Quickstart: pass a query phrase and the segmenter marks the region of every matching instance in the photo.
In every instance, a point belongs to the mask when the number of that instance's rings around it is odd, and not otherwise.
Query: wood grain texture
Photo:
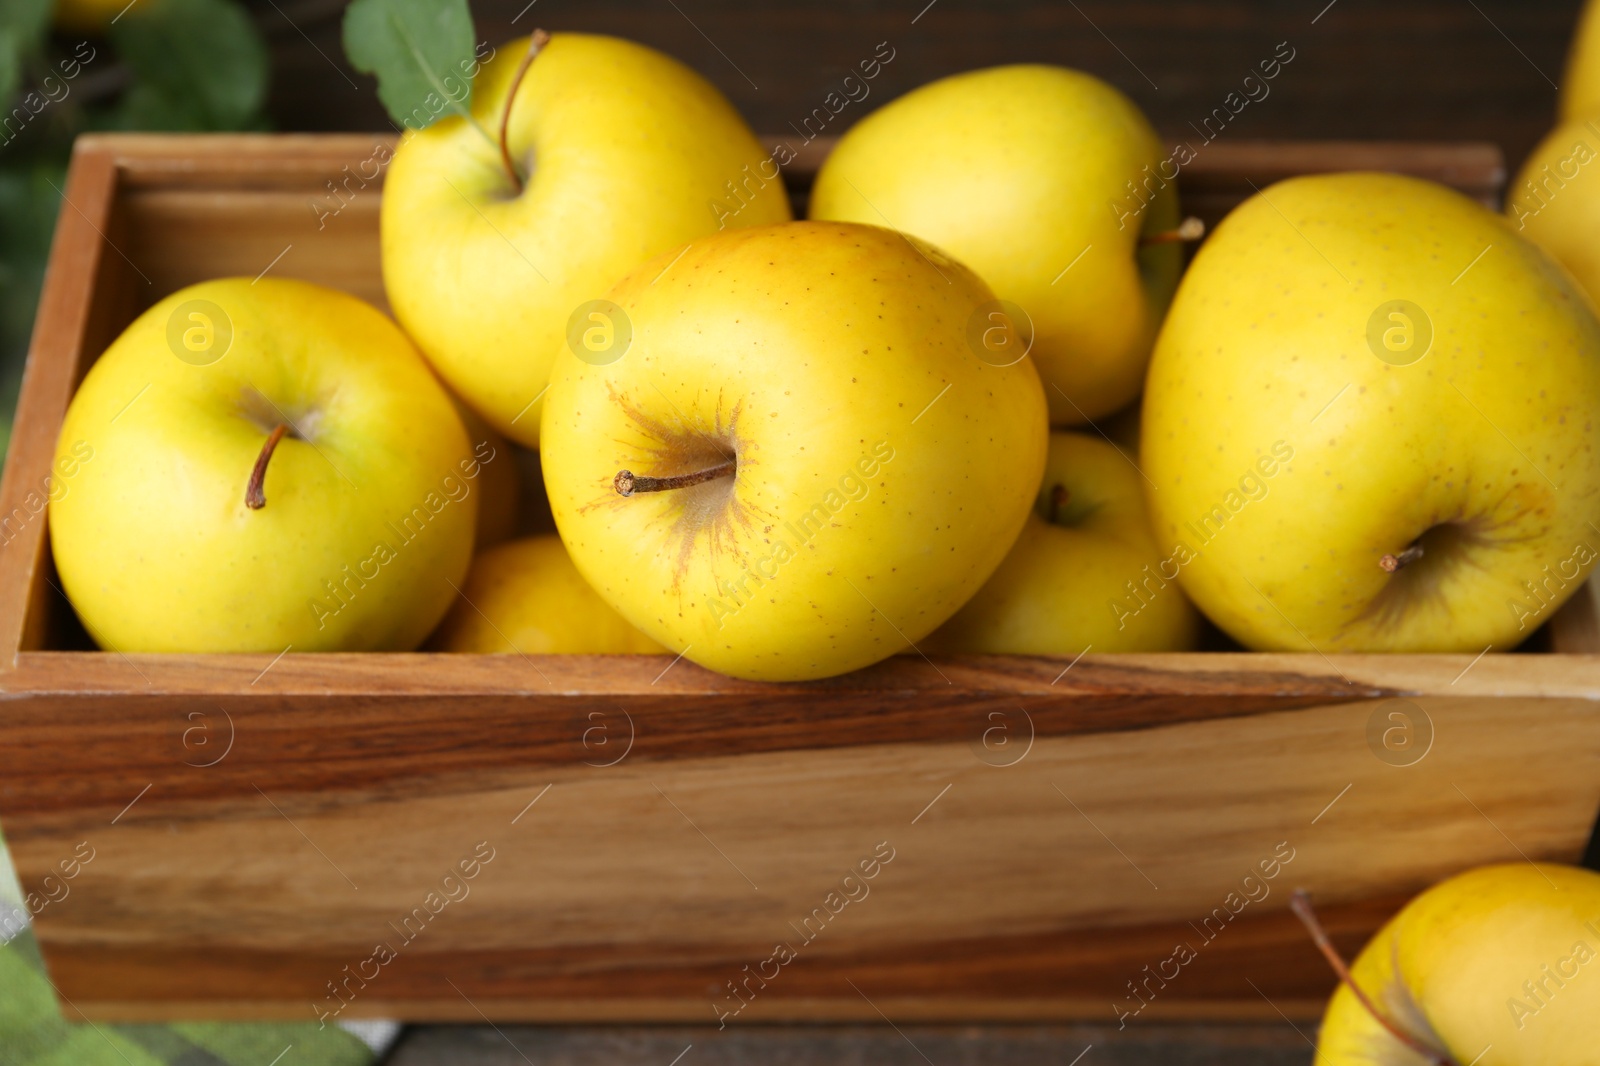
[[[47,486],[59,427],[73,389],[87,365],[83,352],[106,342],[104,320],[121,309],[102,311],[92,305],[101,292],[102,259],[112,253],[93,220],[107,223],[117,175],[111,155],[89,151],[75,155],[64,195],[67,205],[59,214],[29,356],[20,391],[19,405],[0,486],[0,611],[0,648],[9,653],[22,646],[38,646],[28,635],[40,632],[49,601],[35,588],[44,569]]]
[[[880,105],[938,77],[1016,61],[1063,64],[1098,75],[1131,96],[1160,131],[1185,138],[1285,41],[1296,56],[1268,86],[1270,94],[1243,107],[1221,139],[1298,139],[1487,141],[1501,146],[1515,167],[1551,126],[1567,48],[1582,0],[1432,0],[1283,3],[1278,0],[949,0],[884,3],[873,0],[790,0],[752,4],[734,0],[699,0],[673,5],[642,0],[542,0],[530,9],[526,0],[474,0],[479,37],[496,46],[531,28],[617,34],[668,52],[714,81],[758,131],[785,131],[811,113],[883,41],[896,50],[862,102],[844,108],[825,132],[840,132]],[[388,128],[370,78],[350,69],[342,58],[337,10],[320,12],[311,0],[298,13],[288,0],[249,0],[275,35],[271,109],[279,129],[332,131]],[[287,26],[281,7],[304,33]]]
[[[1342,945],[1353,950],[1415,889],[1464,866],[1529,857],[1576,860],[1600,802],[1600,673],[1594,596],[1576,597],[1524,653],[1454,656],[1204,653],[1081,658],[903,656],[829,682],[775,685],[738,681],[661,657],[346,655],[131,656],[93,652],[53,583],[43,519],[31,520],[0,551],[0,810],[26,889],[38,891],[82,841],[95,855],[36,917],[41,946],[63,993],[96,1017],[314,1017],[350,999],[341,1016],[707,1021],[739,1004],[729,990],[785,941],[797,951],[731,1024],[803,1019],[1096,1018],[1113,1023],[1134,982],[1151,981],[1141,1018],[1314,1017],[1332,981],[1282,904],[1295,884],[1315,890]],[[70,391],[94,357],[143,305],[213,273],[279,273],[378,295],[377,181],[347,191],[330,217],[327,185],[388,142],[362,137],[93,137],[79,144],[1,499],[11,507],[45,476]],[[1196,161],[1193,182],[1224,202],[1268,155],[1307,171],[1340,165],[1348,148],[1259,148],[1236,142]],[[1493,151],[1449,146],[1363,150],[1375,164],[1448,178],[1469,192],[1499,180]],[[427,911],[448,872],[481,843],[494,851],[460,899]],[[894,851],[860,899],[831,911],[842,877],[881,845]],[[1279,846],[1295,856],[1235,918],[1228,900]],[[1426,755],[1407,766],[1380,742],[1398,712]],[[1182,942],[1198,956],[1168,982],[1152,975]],[[381,942],[396,958],[360,974]]]
[[[1186,722],[1137,732],[1041,737],[1010,767],[982,761],[982,717],[971,716],[968,742],[894,742],[673,758],[648,751],[655,719],[634,714],[635,747],[617,764],[570,719],[566,761],[527,757],[514,722],[462,699],[421,721],[390,705],[382,719],[296,700],[293,725],[237,704],[193,718],[200,701],[150,701],[141,713],[68,715],[45,703],[53,750],[79,753],[78,781],[124,781],[115,798],[60,783],[48,809],[8,797],[7,830],[24,875],[47,869],[81,838],[96,851],[65,900],[40,916],[46,955],[67,994],[105,1017],[168,1009],[230,1014],[252,999],[260,1012],[310,1015],[333,981],[385,942],[400,956],[365,987],[352,988],[350,1013],[443,1018],[701,1018],[737,1002],[722,989],[786,941],[799,953],[738,1020],[872,1016],[845,979],[909,1017],[1097,1017],[1183,942],[1201,956],[1154,999],[1149,1017],[1222,1009],[1266,1014],[1247,977],[1287,1010],[1312,1011],[1330,979],[1282,904],[1293,885],[1313,889],[1352,948],[1409,892],[1462,867],[1529,856],[1574,861],[1599,798],[1600,718],[1593,701],[1417,697],[1435,732],[1432,750],[1415,766],[1388,765],[1369,747],[1368,723],[1389,704],[1370,702]],[[397,926],[481,840],[495,850],[465,895],[408,944]],[[800,924],[881,841],[895,850],[864,896],[815,929]],[[1229,893],[1285,843],[1293,855],[1264,898],[1227,920]],[[0,771],[16,794],[46,787],[24,764],[39,747],[23,732]],[[359,771],[325,753],[365,747]]]

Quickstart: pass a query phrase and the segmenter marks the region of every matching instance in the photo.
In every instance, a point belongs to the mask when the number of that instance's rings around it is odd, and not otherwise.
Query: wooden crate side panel
[[[152,788],[126,811],[62,810],[11,817],[22,867],[36,876],[82,839],[96,852],[64,901],[40,915],[40,938],[67,995],[92,1002],[268,998],[293,1017],[324,997],[325,983],[390,941],[400,962],[371,983],[386,1003],[437,1001],[443,974],[473,993],[535,1001],[523,1016],[547,1015],[563,1003],[676,1002],[684,1013],[710,1012],[706,975],[736,980],[786,939],[806,963],[761,992],[775,1019],[787,1001],[838,998],[841,975],[874,973],[882,995],[964,1001],[1112,1002],[1128,980],[1173,953],[1172,932],[1186,927],[1197,954],[1210,955],[1208,936],[1241,952],[1174,983],[1169,1003],[1249,998],[1247,976],[1276,997],[1314,997],[1329,979],[1280,910],[1291,888],[1303,885],[1331,904],[1393,897],[1468,866],[1527,857],[1574,861],[1599,800],[1600,713],[1586,700],[1510,701],[1421,697],[1409,703],[1433,723],[1426,756],[1409,766],[1375,755],[1369,728],[1387,701],[1183,724],[1131,733],[1040,738],[1014,766],[991,766],[964,743],[895,744],[679,759],[409,775],[402,790],[294,792],[268,776],[208,800],[174,798]],[[452,866],[482,844],[493,851],[462,899],[443,908],[412,947],[394,925],[440,891]],[[852,865],[892,849],[862,898],[822,921]],[[1252,893],[1239,919],[1271,918],[1271,933],[1231,921],[1230,911]],[[113,952],[116,966],[93,966],[94,951]],[[1249,927],[1266,939],[1227,939]]]
[[[29,816],[98,807],[109,817],[147,784],[174,799],[211,800],[254,780],[302,794],[400,787],[413,778],[509,768],[566,767],[613,758],[603,744],[625,742],[634,761],[839,749],[881,744],[951,742],[1001,757],[1007,744],[1025,745],[1027,738],[1138,731],[1168,725],[1387,698],[1440,694],[1488,700],[1567,699],[1594,703],[1600,678],[1586,656],[1348,656],[1338,665],[1314,656],[1248,654],[1090,655],[1077,662],[1043,657],[950,657],[935,667],[908,655],[826,682],[774,685],[735,681],[683,662],[669,670],[661,657],[362,655],[161,656],[27,652],[1,683],[7,743],[0,746],[0,808],[14,839]],[[190,770],[225,749],[231,754],[206,775]]]
[[[130,190],[124,197],[132,244],[138,250],[140,266],[154,279],[153,291],[158,297],[199,282],[220,277],[292,277],[341,289],[388,311],[381,275],[378,234],[379,193],[376,186],[340,198],[309,180],[302,188],[290,190],[196,190],[163,188]]]
[[[373,656],[189,657],[29,653],[18,690],[47,694],[11,696],[3,701],[7,743],[0,747],[0,810],[13,841],[22,839],[29,816],[100,808],[108,818],[147,784],[171,799],[208,801],[234,794],[252,782],[280,791],[319,795],[408,788],[413,780],[515,769],[562,769],[613,760],[624,749],[634,763],[796,751],[820,754],[882,744],[952,742],[1004,758],[1007,743],[1025,747],[1029,738],[1129,731],[1189,720],[1260,714],[1392,694],[1384,688],[1293,671],[1293,660],[1269,664],[1250,656],[1231,656],[1232,669],[1209,674],[1187,668],[1194,655],[1129,662],[1123,657],[1087,657],[1062,679],[1063,661],[1001,657],[945,660],[946,686],[924,660],[907,655],[828,683],[777,685],[736,682],[685,663],[662,675],[668,660],[658,657]],[[216,762],[205,775],[192,772],[195,764]]]
[[[80,353],[85,345],[98,342],[103,332],[102,300],[115,303],[122,287],[115,283],[117,271],[106,260],[115,255],[107,233],[117,177],[111,158],[103,153],[79,151],[74,157],[56,227],[0,490],[0,660],[8,667],[19,649],[42,644],[49,600],[42,592],[48,563],[44,500],[63,487],[52,473],[56,439],[70,396],[81,376]]]

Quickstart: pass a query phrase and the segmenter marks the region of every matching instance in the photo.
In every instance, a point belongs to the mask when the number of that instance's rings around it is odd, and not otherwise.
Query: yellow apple
[[[503,46],[476,78],[471,105],[478,125],[451,116],[404,138],[385,178],[381,228],[384,281],[395,315],[452,388],[500,432],[524,445],[537,446],[544,390],[556,355],[590,328],[591,303],[643,260],[728,227],[783,221],[791,214],[775,165],[725,98],[705,80],[670,57],[630,42],[602,36],[556,33],[533,62],[519,88],[510,118],[509,147],[526,185],[517,192],[494,144],[479,129],[498,131],[515,69],[528,48],[526,39]]]
[[[1418,896],[1376,934],[1351,967],[1351,978],[1377,1010],[1418,1044],[1460,1066],[1597,1066],[1600,1062],[1600,873],[1550,863],[1518,863],[1477,869],[1446,880]],[[1341,985],[1330,1002],[1323,1022],[1316,1057],[1317,1066],[1412,1066],[1430,1061],[1392,1034],[1359,1000],[1347,985]]]
[[[1559,118],[1564,121],[1600,116],[1600,6],[1590,0],[1584,5],[1569,51],[1563,86],[1558,95]]]
[[[1172,651],[1192,648],[1197,638],[1198,617],[1177,583],[1176,565],[1162,557],[1151,535],[1142,479],[1130,457],[1102,439],[1072,432],[1053,432],[1043,478],[1033,510],[1006,559],[974,597],[927,640],[927,649],[953,652],[1076,656],[1091,648],[1097,652]]]
[[[1595,118],[1570,120],[1551,132],[1535,149],[1507,191],[1506,211],[1518,233],[1543,247],[1572,273],[1592,299],[1600,300],[1600,139]]]
[[[303,282],[264,278],[211,281],[174,293],[141,315],[94,363],[70,404],[59,438],[56,465],[62,490],[48,507],[51,544],[64,589],[88,630],[102,647],[128,652],[240,652],[408,650],[420,644],[444,614],[470,564],[482,455],[474,452],[451,400],[405,335],[376,309],[349,295]]]
[[[1232,212],[1203,245],[1184,278],[1156,346],[1145,394],[1141,450],[1158,547],[1178,564],[1182,586],[1213,621],[1250,649],[1334,652],[1480,652],[1509,649],[1531,634],[1587,578],[1600,543],[1600,325],[1567,273],[1486,208],[1442,186],[1391,174],[1343,174],[1295,178],[1270,187]]]
[[[560,539],[552,534],[509,541],[478,554],[459,599],[432,640],[432,645],[445,652],[548,654],[657,654],[667,651],[629,624],[593,591],[573,565]]]
[[[1181,252],[1175,243],[1141,245],[1141,237],[1177,226],[1176,167],[1148,122],[1132,102],[1108,84],[1082,72],[1042,65],[1016,65],[958,74],[921,87],[867,116],[844,135],[818,174],[811,200],[810,217],[892,226],[931,242],[975,270],[1001,298],[1026,312],[1018,331],[1032,334],[1032,356],[1044,383],[1052,425],[1078,424],[1115,411],[1138,396],[1154,336],[1177,281]]]
[[[844,223],[801,222],[728,232],[667,253],[620,281],[609,297],[631,321],[633,343],[622,358],[601,365],[564,353],[553,373],[540,450],[554,518],[577,567],[605,600],[650,637],[704,666],[745,679],[790,680],[833,676],[905,651],[947,619],[994,571],[1024,523],[1042,475],[1047,436],[1044,398],[1035,369],[1026,357],[999,366],[981,337],[993,296],[977,276],[935,250],[888,229]],[[1008,333],[994,349],[1015,350],[1015,336]]]

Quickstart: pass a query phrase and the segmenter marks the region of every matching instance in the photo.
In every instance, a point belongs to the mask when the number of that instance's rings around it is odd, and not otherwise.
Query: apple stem
[[[736,461],[729,460],[709,468],[686,474],[664,477],[653,477],[637,475],[625,469],[618,472],[613,480],[615,490],[620,496],[628,497],[640,492],[654,492],[687,487],[734,474],[736,469]]]
[[[270,433],[257,458],[248,481],[245,499],[246,506],[252,510],[259,510],[265,506],[264,479],[267,467],[277,445],[288,429],[287,424],[279,422]]]
[[[499,146],[503,163],[516,194],[520,195],[524,189],[524,182],[514,163],[508,146],[509,126],[513,104],[523,79],[535,59],[550,39],[550,35],[542,29],[535,29],[531,36],[529,47],[513,76],[505,106],[503,110],[499,134]]]
[[[1406,1032],[1379,1011],[1365,993],[1355,982],[1347,966],[1328,936],[1312,906],[1309,894],[1303,889],[1296,889],[1290,897],[1290,908],[1305,926],[1316,945],[1344,985],[1348,987],[1366,1011],[1401,1043],[1436,1066],[1457,1066],[1453,1059],[1428,1044]]]
[[[1142,236],[1139,242],[1141,246],[1170,243],[1198,241],[1205,233],[1205,225],[1199,217],[1188,216],[1175,229],[1163,231]]]
[[[1060,508],[1065,505],[1070,496],[1070,492],[1063,485],[1057,484],[1051,490],[1049,510],[1049,520],[1053,525],[1058,520]]]
[[[1386,554],[1381,557],[1378,564],[1385,572],[1393,574],[1421,558],[1424,554],[1424,550],[1421,545],[1414,544],[1397,555],[1393,554]]]

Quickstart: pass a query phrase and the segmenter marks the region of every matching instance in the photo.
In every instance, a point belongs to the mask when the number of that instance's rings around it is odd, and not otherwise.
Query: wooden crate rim
[[[473,655],[433,652],[336,653],[322,652],[175,654],[21,650],[0,664],[0,700],[21,696],[114,693],[137,695],[233,693],[396,696],[488,695],[597,699],[626,696],[768,696],[782,702],[848,693],[915,694],[928,697],[1059,700],[1233,695],[1243,699],[1314,700],[1326,703],[1419,696],[1492,698],[1512,695],[1600,700],[1599,655],[1566,653],[1422,654],[1347,654],[1226,652],[1090,653],[1079,658],[1011,655],[934,655],[925,660],[909,652],[839,677],[803,682],[762,682],[737,679],[663,655]]]
[[[366,133],[91,133],[78,136],[73,155],[108,155],[134,187],[175,175],[215,174],[227,177],[238,188],[264,182],[270,187],[274,172],[302,172],[306,156],[322,157],[337,165],[361,163],[379,146],[392,149],[400,138],[391,132],[377,131]],[[1311,169],[1325,169],[1324,161],[1337,157],[1342,169],[1395,169],[1489,194],[1497,192],[1508,176],[1503,152],[1495,143],[1346,140],[1223,140],[1202,145],[1192,162],[1182,168],[1178,180],[1210,183],[1244,168],[1273,178],[1307,172],[1307,160],[1316,160]],[[809,177],[837,142],[838,137],[825,135],[808,140],[784,135],[763,135],[760,140],[770,153],[784,144],[796,157],[784,167],[784,174]],[[300,153],[295,163],[282,162],[284,147],[293,147]],[[248,156],[248,170],[229,163]],[[1193,142],[1163,137],[1169,145]]]

